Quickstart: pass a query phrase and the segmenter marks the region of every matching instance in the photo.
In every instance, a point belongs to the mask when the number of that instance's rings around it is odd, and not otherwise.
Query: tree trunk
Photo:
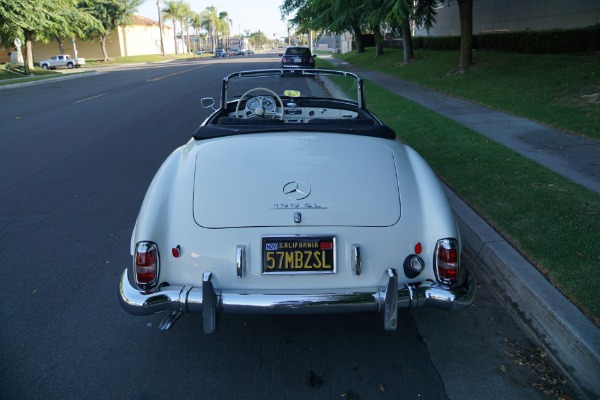
[[[362,32],[359,25],[358,24],[354,24],[353,23],[352,28],[354,34],[354,38],[356,45],[356,49],[357,53],[363,53],[366,51],[365,49],[363,37]]]
[[[190,53],[192,52],[191,48],[191,44],[189,32],[189,26],[190,25],[186,26],[186,33],[187,43],[188,49],[187,47],[188,53]]]
[[[382,56],[384,53],[384,38],[381,32],[381,30],[379,24],[374,24],[372,27],[373,33],[374,31],[375,47],[376,47],[375,56]]]
[[[177,20],[173,19],[173,24],[174,39],[175,51],[175,55],[178,55],[178,47],[177,43],[176,28],[176,21]]]
[[[61,38],[57,36],[55,36],[55,38],[57,42],[61,56],[65,54],[64,49],[64,45],[63,47],[64,40]]]
[[[403,42],[403,48],[404,58],[403,60],[404,64],[408,64],[415,58],[414,53],[412,41],[412,36],[408,20],[404,19],[401,23],[402,34]]]
[[[33,36],[33,32],[29,31],[24,31],[25,43],[26,50],[25,52],[24,69],[25,75],[30,75],[32,70],[34,69],[33,60],[32,44]]]
[[[100,37],[100,40],[101,48],[103,55],[104,59],[104,63],[108,61],[108,57],[106,47],[106,39],[107,35],[104,35]]]
[[[460,18],[461,34],[460,57],[457,73],[466,73],[473,60],[472,55],[472,45],[473,11],[473,0],[458,0],[459,12]]]

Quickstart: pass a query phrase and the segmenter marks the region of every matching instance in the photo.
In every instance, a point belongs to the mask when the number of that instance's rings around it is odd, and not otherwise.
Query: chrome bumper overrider
[[[161,330],[168,330],[183,313],[198,312],[203,314],[204,332],[210,334],[216,331],[216,312],[267,314],[304,314],[384,311],[384,327],[387,331],[396,329],[396,316],[398,308],[432,307],[455,311],[463,309],[472,303],[475,293],[475,281],[471,272],[467,270],[462,285],[448,287],[429,281],[416,284],[411,284],[398,288],[398,272],[394,269],[387,269],[388,283],[387,287],[346,291],[340,290],[329,293],[305,291],[297,294],[283,293],[261,293],[254,291],[237,292],[214,289],[213,282],[215,278],[212,273],[204,273],[202,287],[186,286],[165,286],[149,292],[141,292],[130,284],[126,270],[122,273],[119,289],[119,298],[122,306],[130,314],[141,316],[163,311],[171,311],[159,326]]]

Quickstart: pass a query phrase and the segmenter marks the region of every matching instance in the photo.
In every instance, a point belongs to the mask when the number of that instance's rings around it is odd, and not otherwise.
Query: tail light
[[[460,256],[458,246],[458,241],[455,239],[442,239],[437,242],[434,255],[434,263],[438,281],[442,283],[451,285],[457,282],[459,276],[460,264]]]
[[[146,290],[152,288],[157,284],[159,275],[159,255],[157,245],[152,242],[139,242],[136,246],[134,257],[134,264],[136,284],[142,289]]]

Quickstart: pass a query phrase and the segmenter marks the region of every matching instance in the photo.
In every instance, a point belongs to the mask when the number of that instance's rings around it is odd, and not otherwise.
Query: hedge
[[[535,54],[550,53],[562,53],[581,52],[600,51],[600,26],[586,28],[562,30],[534,31],[491,33],[473,35],[473,48],[477,49]],[[460,50],[460,36],[436,37],[427,37],[419,36],[413,38],[413,48],[418,49],[443,50]],[[396,47],[394,41],[386,41],[386,47]]]

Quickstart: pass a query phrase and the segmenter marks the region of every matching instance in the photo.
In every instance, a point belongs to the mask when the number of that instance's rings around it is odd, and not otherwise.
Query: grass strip
[[[597,288],[600,284],[600,205],[600,196],[497,143],[457,123],[375,85],[367,82],[365,90],[370,109],[395,131],[399,139],[417,150],[429,163],[441,179],[531,262],[564,294],[595,322],[600,325],[600,304],[597,297]],[[332,68],[332,64],[319,59],[319,67]]]
[[[443,93],[466,99],[500,110],[551,125],[563,130],[600,140],[600,53],[536,55],[479,51],[474,52],[474,62],[468,74],[463,75],[451,73],[458,63],[459,52],[419,50],[415,52],[416,60],[406,66],[402,65],[402,49],[386,49],[383,56],[374,57],[374,49],[367,49],[366,53],[359,54],[352,52],[335,56],[359,67],[375,70],[432,88]]]

